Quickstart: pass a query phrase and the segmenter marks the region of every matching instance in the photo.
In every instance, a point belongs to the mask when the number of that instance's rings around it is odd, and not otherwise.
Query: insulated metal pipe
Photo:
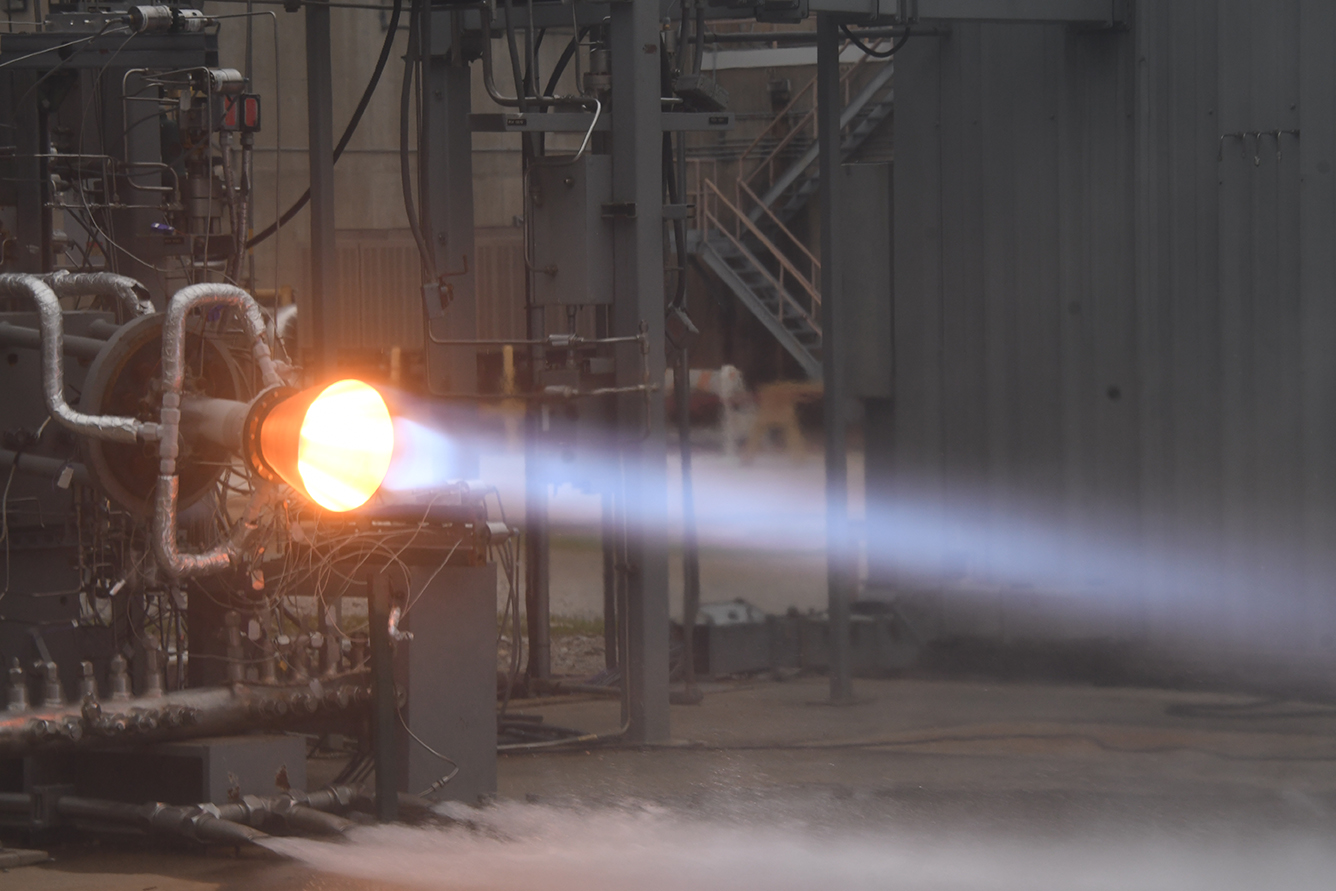
[[[48,411],[58,423],[77,433],[117,442],[130,443],[156,440],[159,436],[159,425],[140,421],[134,418],[106,415],[88,415],[75,410],[66,402],[64,394],[63,339],[63,312],[58,298],[51,288],[35,276],[16,274],[0,274],[0,295],[29,297],[36,305],[40,326],[43,394]]]
[[[134,279],[108,272],[86,273],[72,273],[61,271],[41,276],[41,280],[50,287],[57,296],[62,298],[87,295],[104,296],[116,299],[133,317],[153,314],[156,310],[148,299],[140,297],[138,290],[142,285]]]
[[[184,370],[185,325],[189,312],[205,304],[228,306],[239,310],[252,338],[252,353],[266,389],[283,384],[265,341],[266,323],[258,305],[248,293],[237,287],[216,283],[202,283],[183,288],[174,295],[169,304],[163,328],[163,386],[161,415],[160,467],[155,502],[154,531],[154,549],[160,565],[171,576],[184,577],[221,571],[230,565],[237,552],[235,543],[229,538],[207,552],[192,555],[180,552],[177,541],[177,509],[179,486],[176,463],[180,448],[181,410]]]

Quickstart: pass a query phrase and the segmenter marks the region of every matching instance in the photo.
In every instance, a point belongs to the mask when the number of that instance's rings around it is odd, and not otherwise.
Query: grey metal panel
[[[611,222],[603,217],[602,206],[611,199],[611,158],[607,155],[587,155],[575,162],[563,161],[535,165],[530,173],[531,212],[533,216],[534,302],[540,305],[582,305],[609,304],[613,302],[612,273]]]
[[[1230,623],[1220,634],[1265,639],[1295,630],[1285,615],[1294,600],[1288,560],[1275,560],[1297,536],[1288,521],[1300,503],[1288,480],[1295,463],[1297,413],[1289,398],[1298,379],[1298,366],[1285,367],[1298,354],[1293,301],[1298,297],[1289,272],[1298,268],[1296,199],[1298,145],[1276,153],[1276,139],[1259,131],[1293,129],[1297,116],[1297,66],[1285,64],[1297,45],[1297,3],[1273,3],[1265,20],[1249,22],[1247,5],[1229,1],[1220,6],[1220,54],[1230,62],[1219,66],[1219,125],[1224,135],[1219,143],[1220,335],[1222,339],[1222,531],[1223,607]],[[1263,599],[1262,590],[1275,592]]]
[[[847,328],[846,343],[848,392],[851,397],[889,399],[892,394],[892,350],[891,173],[890,164],[843,164],[841,168],[838,199],[841,212],[836,236],[844,246],[842,292],[839,297],[847,308]]]
[[[1313,643],[1324,650],[1332,646],[1333,601],[1328,580],[1336,575],[1331,546],[1336,539],[1336,507],[1330,494],[1336,491],[1336,366],[1336,299],[1336,252],[1332,248],[1336,226],[1336,61],[1331,49],[1336,33],[1336,5],[1322,0],[1301,0],[1299,7],[1299,100],[1301,136],[1300,159],[1299,231],[1301,320],[1300,345],[1304,359],[1304,375],[1300,386],[1302,423],[1300,436],[1302,481],[1307,497],[1303,510],[1304,527],[1302,564],[1305,574],[1305,609],[1301,618],[1314,635]]]
[[[899,579],[900,587],[951,591],[977,582],[968,610],[937,613],[946,624],[1004,637],[1022,627],[1044,634],[1079,626],[1026,619],[1009,557],[1008,524],[1039,529],[1066,599],[1099,620],[1086,631],[1219,649],[1244,644],[1273,653],[1330,646],[1336,495],[1331,456],[1336,442],[1336,300],[1335,67],[1327,50],[1336,34],[1336,12],[1315,0],[1270,3],[1265,16],[1241,0],[1138,3],[1132,30],[1099,32],[1035,25],[957,25],[947,37],[911,40],[897,60],[895,491],[928,527],[944,529],[936,578]]]
[[[897,78],[914,89],[898,91],[896,115],[896,156],[893,193],[895,225],[894,293],[894,367],[896,420],[890,442],[892,478],[887,484],[887,505],[897,503],[917,506],[926,529],[934,529],[943,481],[943,441],[941,416],[944,388],[942,369],[942,234],[940,96],[943,43],[937,40],[911,41],[897,54]],[[877,548],[869,546],[870,582],[908,590],[928,584],[908,569],[881,560]]]
[[[941,511],[943,516],[942,577],[961,580],[983,560],[983,554],[971,551],[971,543],[955,519],[971,510],[967,500],[986,486],[987,388],[987,353],[984,330],[986,316],[983,260],[986,248],[983,209],[983,170],[981,48],[979,27],[966,27],[944,44],[941,115],[941,224],[942,228],[941,321],[942,404],[938,410],[941,416],[943,477]]]
[[[1220,352],[1219,348],[1216,148],[1219,141],[1216,102],[1217,3],[1210,1],[1146,7],[1139,16],[1137,40],[1147,59],[1137,116],[1137,216],[1142,222],[1137,233],[1138,356],[1143,392],[1141,408],[1142,514],[1149,568],[1144,578],[1152,593],[1146,605],[1152,634],[1169,627],[1209,621],[1216,612],[1196,599],[1202,590],[1218,588],[1219,578],[1213,570],[1208,577],[1175,568],[1173,556],[1195,548],[1204,567],[1218,565],[1220,474]]]
[[[479,566],[411,565],[410,609],[406,610],[403,627],[415,636],[403,646],[398,672],[407,671],[408,699],[400,715],[403,728],[416,735],[416,740],[401,734],[402,790],[418,793],[449,773],[453,766],[427,750],[427,746],[457,762],[460,772],[435,798],[475,803],[496,791],[495,646],[496,564]]]

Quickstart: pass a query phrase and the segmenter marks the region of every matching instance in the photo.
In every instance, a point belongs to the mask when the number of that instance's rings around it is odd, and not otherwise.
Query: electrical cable
[[[403,0],[394,0],[387,32],[373,72],[351,117],[333,152],[333,163],[337,163],[351,140],[375,92],[391,52],[394,38],[397,32]],[[266,240],[289,222],[309,203],[311,193],[309,187],[296,202],[271,225],[247,241],[245,247],[249,249]]]
[[[519,59],[519,52],[516,38],[513,13],[513,0],[503,0],[506,11],[506,38],[516,92],[518,109],[522,113],[527,112],[527,100],[529,93],[527,82],[522,74]]]
[[[532,90],[541,79],[541,74],[538,69],[537,60],[539,49],[546,34],[546,28],[539,30],[530,50],[530,56],[526,64],[526,69],[524,75],[527,90]],[[532,11],[532,4],[529,4],[530,14]]]
[[[102,77],[122,51],[136,35],[132,32],[110,55],[108,59],[92,78],[92,86],[88,100],[81,110],[79,121],[79,136],[76,155],[83,157],[84,134],[88,113],[100,93]],[[138,263],[150,269],[158,269],[155,265],[140,258],[116,242],[111,234],[98,225],[95,214],[87,199],[83,186],[83,179],[80,177],[76,192],[93,230],[104,239],[106,244]],[[119,271],[115,262],[116,253],[106,253],[104,245],[104,251],[108,264],[113,272]],[[103,115],[99,113],[98,120],[100,128]],[[112,224],[109,220],[107,229],[114,229]]]
[[[882,59],[892,58],[905,44],[911,35],[911,29],[907,27],[903,33],[890,49],[883,51],[878,51],[864,43],[848,25],[842,23],[839,28],[855,47],[870,57]]]
[[[4,586],[0,593],[0,601],[4,600],[8,593],[10,585],[10,569],[11,559],[9,527],[9,493],[19,462],[23,450],[19,448],[11,465],[6,484],[3,491],[3,496],[0,500],[0,538],[5,544],[5,581]],[[29,446],[38,444],[43,433],[52,419],[49,415],[39,427]]]
[[[4,68],[37,56],[57,51],[80,44],[86,44],[104,35],[109,28],[115,25],[123,25],[123,22],[111,21],[104,24],[99,31],[89,36],[80,38],[52,47],[46,48],[0,63],[0,68]],[[62,58],[48,73],[53,72],[76,54],[72,53],[69,57]]]
[[[703,61],[705,26],[705,15],[704,0],[696,0],[694,30],[695,44],[693,56],[693,73],[697,75],[701,73]]]
[[[423,282],[438,282],[434,254],[424,238],[414,201],[409,156],[409,117],[414,75],[418,65],[416,57],[421,0],[413,0],[409,15],[408,38],[408,50],[405,56],[400,102],[399,160],[402,192],[405,211],[418,250]]]
[[[396,706],[396,714],[401,725],[411,739],[432,755],[452,766],[452,770],[447,774],[434,782],[423,791],[417,793],[420,798],[437,791],[456,777],[460,771],[460,765],[449,757],[439,752],[429,745],[414,733],[403,717],[401,708]]]

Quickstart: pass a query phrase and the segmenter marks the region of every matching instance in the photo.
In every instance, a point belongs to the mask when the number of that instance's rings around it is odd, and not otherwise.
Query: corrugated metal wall
[[[1105,32],[1027,25],[959,25],[940,38],[914,38],[896,58],[894,489],[900,517],[919,520],[915,559],[872,560],[895,587],[912,592],[936,633],[994,636],[1090,636],[1309,651],[1332,646],[1336,575],[1329,553],[1336,544],[1336,173],[1336,5],[1324,0],[1141,0],[1126,30]]]
[[[334,309],[335,329],[339,334],[338,349],[353,351],[382,351],[397,346],[409,351],[422,351],[424,334],[417,247],[407,232],[371,230],[365,231],[346,230],[338,232],[337,259],[339,278]],[[525,338],[523,241],[521,229],[476,229],[475,250],[479,337],[485,339]]]

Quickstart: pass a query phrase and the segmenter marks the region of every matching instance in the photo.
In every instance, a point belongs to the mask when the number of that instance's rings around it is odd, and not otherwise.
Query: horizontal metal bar
[[[470,129],[474,132],[554,132],[587,133],[594,116],[583,112],[538,112],[534,113],[477,113],[469,115]],[[662,129],[666,131],[719,131],[732,129],[735,119],[731,112],[704,113],[700,112],[665,112],[661,115]],[[604,112],[594,126],[594,132],[611,131],[611,116]]]
[[[106,66],[111,55],[115,53],[115,68],[150,67],[154,69],[171,69],[204,66],[217,52],[217,37],[210,34],[136,35],[128,39],[122,35],[106,35],[69,48],[66,58],[62,59],[57,47],[69,42],[70,32],[7,33],[0,37],[0,65],[13,70],[47,70],[59,64],[63,69],[100,69]],[[20,58],[31,53],[39,53],[29,58]]]
[[[849,16],[849,22],[876,22],[880,24],[910,24],[921,21],[948,21],[1066,23],[1108,27],[1122,22],[1127,16],[1126,0],[897,0],[809,0],[809,10],[814,13],[826,13]]]
[[[41,334],[39,330],[6,322],[0,322],[0,348],[11,347],[38,349],[41,345]],[[106,344],[104,340],[91,337],[76,336],[66,334],[63,339],[64,354],[81,359],[94,359]]]
[[[1115,0],[916,0],[918,20],[963,20],[1009,22],[1045,22],[1100,25],[1113,25],[1118,19],[1118,8],[1123,5]]]

